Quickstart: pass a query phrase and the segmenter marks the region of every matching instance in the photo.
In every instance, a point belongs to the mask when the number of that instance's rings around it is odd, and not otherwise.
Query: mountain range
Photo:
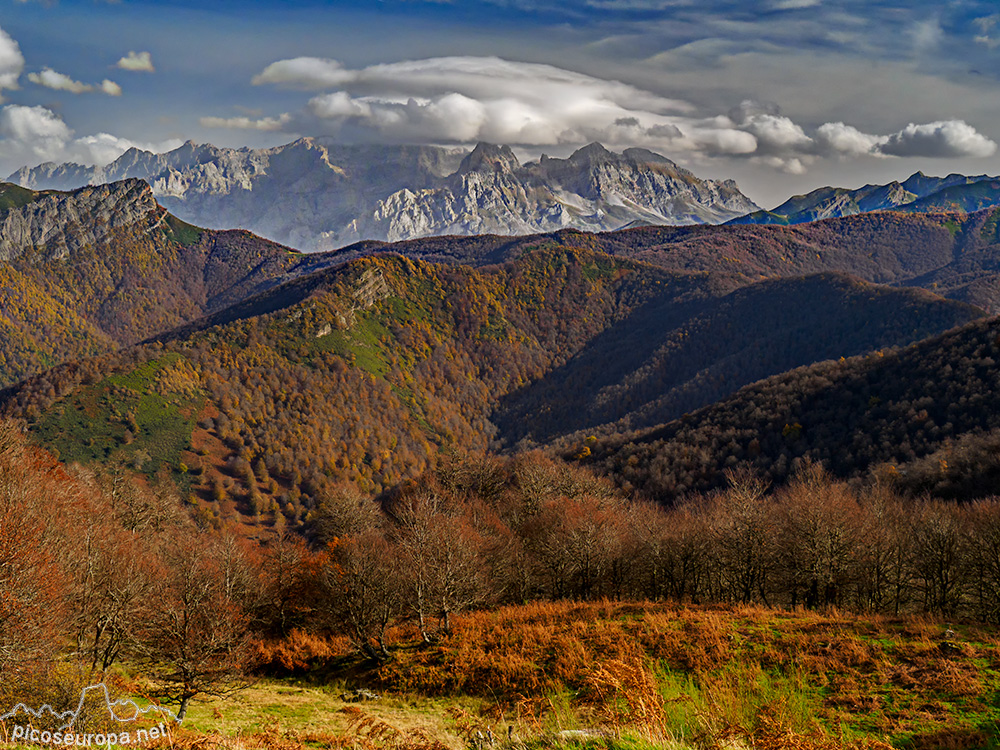
[[[805,195],[795,196],[770,211],[756,211],[729,221],[734,224],[797,224],[870,212],[887,210],[912,212],[957,211],[971,212],[1000,204],[1000,178],[983,175],[971,176],[952,174],[943,178],[931,177],[918,172],[902,182],[895,181],[882,185],[872,184],[856,189],[822,187]]]
[[[667,224],[720,223],[758,209],[731,181],[702,180],[661,155],[636,147],[619,154],[593,143],[565,159],[545,158],[522,165],[508,147],[481,143],[471,151],[430,146],[344,146],[322,138],[308,138],[271,149],[232,149],[188,143],[168,153],[157,154],[132,148],[106,167],[48,163],[14,172],[8,181],[33,190],[66,190],[130,178],[146,179],[158,201],[184,221],[208,228],[240,227],[304,251],[330,250],[362,240],[392,241],[433,235],[526,234],[572,228],[599,231],[635,224]]]

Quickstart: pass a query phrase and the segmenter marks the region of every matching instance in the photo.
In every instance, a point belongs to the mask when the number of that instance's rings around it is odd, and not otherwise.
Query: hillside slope
[[[182,223],[157,204],[148,185],[137,179],[63,193],[34,193],[7,185],[0,187],[0,203],[8,196],[7,206],[0,205],[0,387],[69,359],[107,351],[142,340],[237,302],[293,275],[323,266],[323,259],[310,257],[242,231],[206,231]]]
[[[1000,322],[993,317],[896,351],[826,362],[784,373],[747,387],[720,402],[662,426],[596,441],[590,447],[595,465],[662,502],[724,485],[724,469],[745,462],[769,481],[783,483],[805,461],[821,463],[838,478],[884,477],[913,490],[933,490],[937,495],[971,498],[995,494],[999,477],[997,419],[1000,407],[996,360],[1000,355]]]

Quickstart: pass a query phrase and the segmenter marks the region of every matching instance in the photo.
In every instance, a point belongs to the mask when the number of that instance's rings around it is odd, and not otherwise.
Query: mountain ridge
[[[953,173],[943,178],[931,177],[918,171],[902,182],[894,181],[883,185],[869,184],[857,189],[830,187],[821,187],[803,195],[793,196],[773,209],[754,212],[730,220],[727,224],[773,224],[790,225],[884,210],[922,212],[953,210],[971,212],[1000,204],[1000,184],[995,177],[984,175],[967,176]]]

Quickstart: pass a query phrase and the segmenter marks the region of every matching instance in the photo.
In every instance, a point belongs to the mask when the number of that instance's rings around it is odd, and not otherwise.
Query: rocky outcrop
[[[421,191],[402,190],[379,202],[368,221],[357,224],[353,239],[376,238],[394,241],[423,236],[454,234],[525,234],[570,228],[593,231],[611,230],[634,224],[661,225],[720,223],[756,209],[732,181],[702,180],[664,157],[643,149],[629,149],[619,155],[595,143],[562,160],[543,156],[540,161],[521,166],[510,148],[479,144],[442,186]]]
[[[126,228],[137,228],[141,231],[152,230],[166,214],[158,205],[148,184],[138,178],[106,185],[94,186],[70,193],[42,193],[29,204],[0,212],[0,261],[8,261],[22,256],[31,248],[47,260],[63,258],[86,246],[94,247],[105,243],[114,232]]]
[[[132,177],[146,178],[162,205],[187,222],[211,228],[240,227],[303,250],[330,250],[362,240],[394,241],[443,234],[525,234],[569,228],[600,231],[636,224],[720,223],[758,209],[731,181],[702,180],[664,157],[643,149],[629,149],[619,155],[593,143],[565,159],[542,157],[540,161],[522,165],[509,147],[481,143],[472,151],[426,146],[344,146],[327,140],[306,138],[274,149],[225,149],[190,143],[163,155],[131,149],[107,167],[90,169],[76,165],[45,165],[16,172],[9,179],[25,187],[62,189]]]

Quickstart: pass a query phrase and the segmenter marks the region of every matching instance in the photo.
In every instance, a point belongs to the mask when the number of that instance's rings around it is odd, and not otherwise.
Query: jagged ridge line
[[[107,685],[102,682],[82,689],[79,701],[75,710],[69,710],[62,712],[57,712],[48,704],[43,704],[37,711],[22,703],[17,704],[12,710],[0,716],[0,721],[4,721],[16,715],[18,711],[22,710],[40,720],[46,710],[53,716],[64,721],[69,715],[73,719],[57,728],[61,731],[72,727],[82,711],[88,690],[100,688],[103,692],[106,707],[113,718],[121,723],[136,721],[140,715],[144,716],[153,711],[167,714],[173,721],[180,723],[179,719],[167,708],[154,704],[143,708],[130,699],[111,700]],[[115,710],[115,706],[126,706],[131,705],[135,710],[135,714],[130,718],[120,718]]]

